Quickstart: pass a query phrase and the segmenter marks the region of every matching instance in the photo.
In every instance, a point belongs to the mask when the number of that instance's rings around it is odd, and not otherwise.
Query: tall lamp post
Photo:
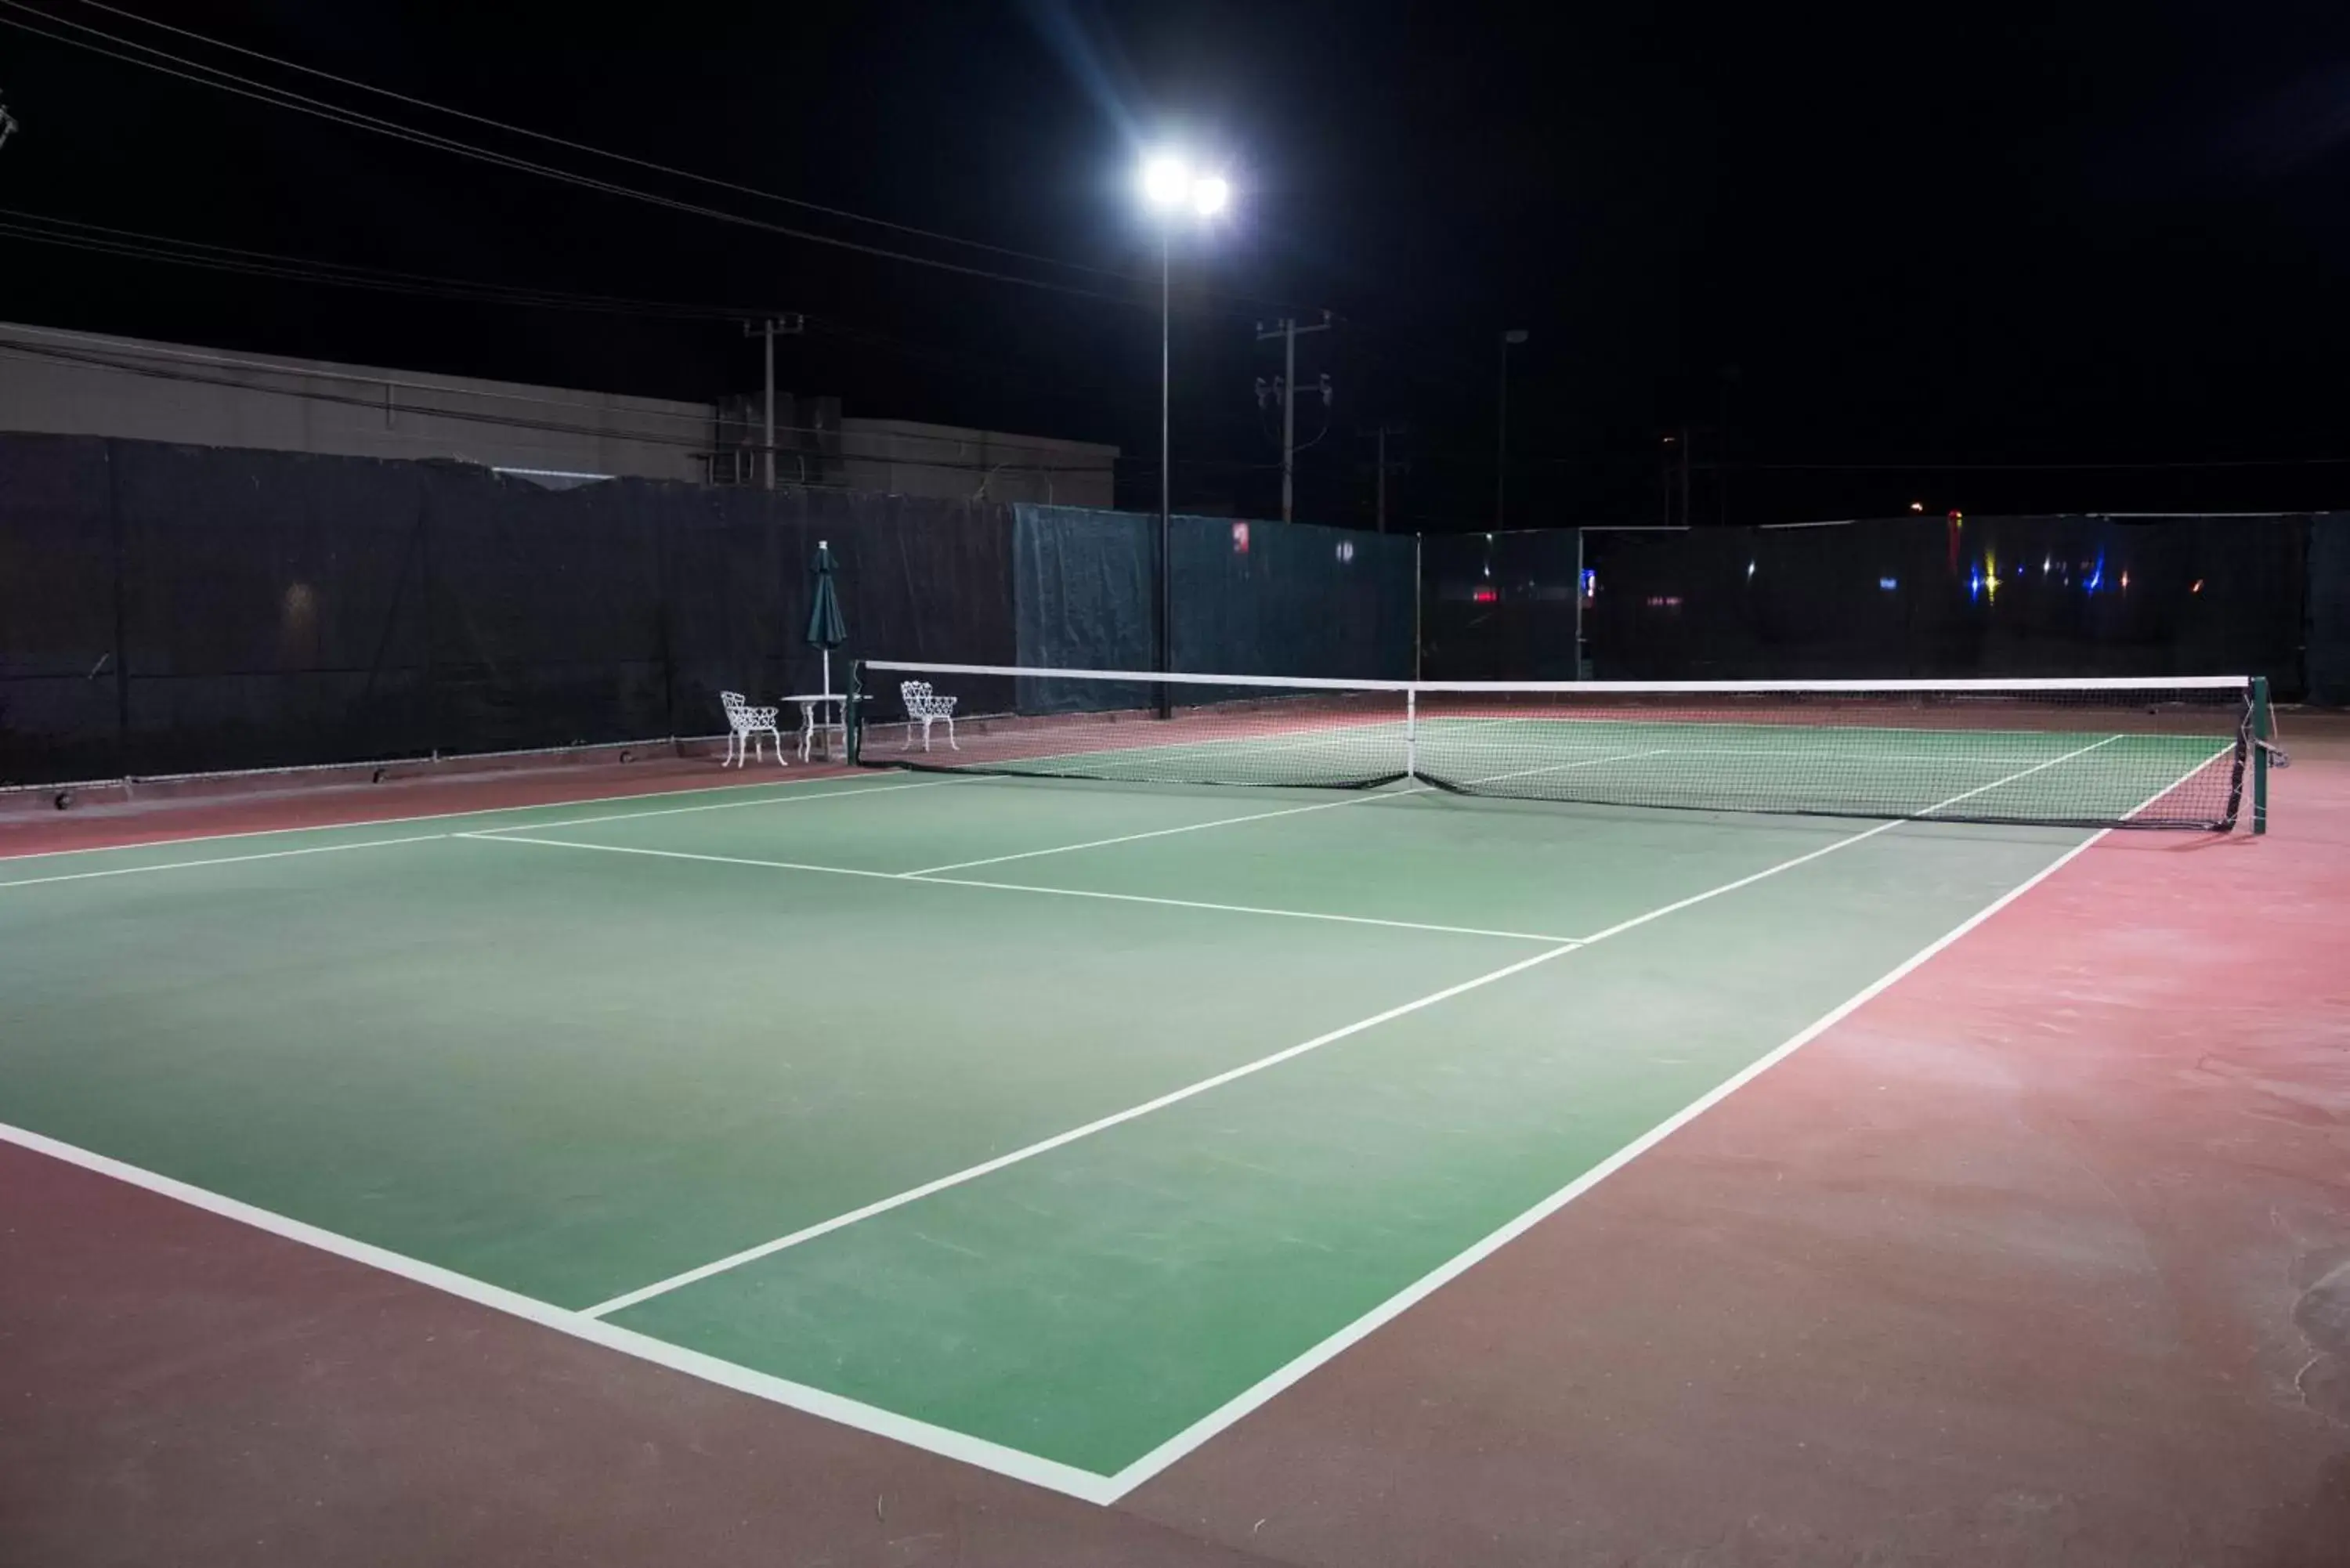
[[[1213,219],[1229,205],[1231,186],[1222,175],[1195,169],[1191,160],[1177,152],[1159,152],[1144,161],[1139,182],[1144,202],[1159,223],[1161,244],[1160,470],[1158,551],[1159,604],[1157,653],[1159,671],[1172,671],[1170,365],[1171,236],[1176,221],[1186,213],[1201,222]],[[1157,706],[1162,720],[1171,713],[1171,691],[1161,684]]]
[[[1503,526],[1506,483],[1506,412],[1507,378],[1510,347],[1525,344],[1529,336],[1527,329],[1507,329],[1500,335],[1500,371],[1497,407],[1497,464],[1494,524],[1497,532]]]

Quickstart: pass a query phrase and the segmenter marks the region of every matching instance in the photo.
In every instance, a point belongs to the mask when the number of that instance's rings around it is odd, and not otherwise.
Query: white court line
[[[1527,768],[1482,776],[1463,781],[1470,787],[1534,774],[1567,771],[1617,762],[1641,759],[1664,754],[1674,754],[1674,748],[1659,747],[1647,750]]]
[[[568,1335],[707,1382],[1097,1504],[1112,1501],[1111,1482],[1097,1474],[698,1353],[442,1267],[334,1232],[28,1130],[0,1123],[0,1141],[116,1179],[203,1210]]]
[[[1580,940],[1555,933],[1539,933],[1263,907],[1239,905],[1045,885],[1008,884],[989,880],[928,876],[910,879],[935,884],[1153,905],[1242,914],[1325,921],[1438,933],[1553,943],[1573,942]]]
[[[0,889],[261,861],[445,839],[458,836],[446,833],[430,834],[264,852],[197,860],[99,869],[0,882]]]
[[[897,874],[906,879],[931,879],[945,872],[974,868],[1016,860],[1062,854],[1198,831],[1209,828],[1327,810],[1431,792],[1435,785],[1415,784],[1397,792],[1365,791],[1336,801],[1263,812],[948,865]],[[1533,774],[1565,771],[1659,754],[1668,747],[1517,770],[1463,781],[1472,786]]]
[[[1756,883],[1887,832],[1910,819],[1895,819],[1849,836],[1753,873],[1621,921],[1578,941],[1568,941],[1530,958],[1231,1069],[1129,1108],[682,1272],[586,1309],[589,1315],[600,1316],[624,1309],[1000,1170],[1173,1105],[1397,1018]],[[1929,810],[1939,810],[2066,759],[2057,758],[1948,799]],[[2096,747],[2093,744],[2067,755],[2079,755]]]
[[[1244,915],[1311,920],[1551,943],[1573,942],[1578,939],[1557,935],[1463,927],[1276,908],[1250,906],[1064,888],[941,877],[910,877],[898,873],[814,864],[521,836],[508,832],[481,832],[447,835],[478,842],[513,844],[639,856],[765,869],[841,876],[891,882],[980,888],[1045,896],[1101,899]]]
[[[902,791],[993,782],[984,777],[956,777],[843,789],[785,796],[773,796],[754,800],[723,802],[616,813],[544,823],[532,823],[485,828],[463,836],[468,836],[565,828],[580,826],[777,805],[788,805],[847,796],[861,796]]]
[[[1575,950],[1580,944],[1568,942],[1420,997],[1059,1134],[623,1294],[584,1310],[583,1316],[599,1318],[978,1179],[1186,1100],[1377,1026],[1508,977]]]
[[[855,783],[859,774],[827,774],[816,777],[795,777],[542,803],[324,823],[304,824],[218,834],[204,834],[0,856],[0,866],[63,857],[110,853],[294,834],[397,826],[588,805],[754,789],[776,789],[834,782]]]
[[[1548,1197],[1119,1470],[1111,1480],[1112,1501],[1140,1485],[1521,1236],[1858,1010],[2070,863],[2115,829],[2096,830],[2044,867],[1811,1024]],[[2191,771],[2125,814],[2124,820],[2141,813],[2193,774]]]
[[[656,1365],[1105,1507],[1513,1240],[1878,993],[2104,837],[2099,832],[1804,1032],[1538,1206],[1111,1477],[1107,1478],[677,1346],[359,1241],[24,1129],[0,1123],[0,1139],[204,1210]],[[2167,786],[2126,815],[2144,810],[2184,779]]]
[[[17,879],[0,883],[0,889],[231,864],[460,837],[473,838],[598,822],[631,820],[639,816],[657,816],[764,805],[797,804],[841,795],[858,795],[987,781],[973,779],[945,779],[907,784],[736,801],[619,814],[551,824],[531,824],[510,827],[494,827],[467,832],[437,833],[185,861],[169,862]],[[487,815],[494,813],[443,813],[444,818]],[[202,839],[155,841],[160,845],[208,842]],[[804,870],[842,870],[837,867],[793,867]],[[307,831],[304,829],[264,830],[264,835],[285,831]],[[255,835],[224,835],[219,837],[243,837]],[[884,876],[888,873],[844,873]],[[390,819],[394,820],[429,820],[432,818]],[[545,808],[522,807],[501,810]],[[576,847],[599,847],[592,846],[572,846]],[[338,826],[359,826],[362,823]],[[134,846],[109,846],[129,848]]]
[[[973,868],[1012,861],[1085,850],[1255,821],[1340,808],[1373,799],[1390,798],[1373,792],[1364,792],[1339,800],[1284,808],[1120,836],[1088,842],[1059,846],[899,873],[899,877],[910,879],[929,878],[941,873]]]

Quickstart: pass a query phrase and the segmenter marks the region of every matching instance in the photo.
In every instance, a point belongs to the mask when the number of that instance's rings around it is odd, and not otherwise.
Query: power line
[[[27,242],[147,261],[339,287],[546,308],[676,319],[728,322],[775,314],[775,310],[712,306],[539,288],[344,264],[161,235],[0,207],[0,234]]]
[[[1135,389],[1096,379],[1070,383],[1063,372],[1013,369],[1007,362],[915,345],[828,315],[555,290],[352,265],[162,235],[0,206],[0,238],[130,260],[398,296],[691,322],[732,323],[785,314],[801,315],[814,332],[940,367],[962,377],[1002,386],[1007,379],[1030,390],[1067,400],[1134,401]]]
[[[248,370],[442,395],[576,408],[565,400],[497,389],[410,381],[319,366],[292,365],[141,345],[135,349],[118,341],[81,334],[47,333],[68,343],[79,337],[94,348],[49,347],[0,336],[0,352],[135,375],[150,379],[220,387],[318,403],[378,410],[383,406],[377,397],[326,391],[315,388],[263,386],[231,375],[204,373],[204,368]],[[419,404],[402,410],[420,417],[446,419],[493,427],[623,441],[695,452],[710,452],[712,443],[702,436],[614,430],[543,418]],[[1100,473],[1099,464],[1032,462],[998,458],[987,462],[941,456],[904,459],[915,466],[978,472],[1009,466],[1041,472]],[[1278,465],[1194,458],[1177,463],[1183,468],[1257,471]],[[702,413],[632,408],[632,417],[698,423],[712,416]],[[892,441],[920,441],[955,446],[968,444],[969,437],[903,431],[889,432]],[[1120,452],[1112,454],[1113,462],[1137,473],[1155,473],[1156,463]],[[777,425],[778,433],[841,435],[837,428]],[[178,362],[174,365],[130,363],[119,356],[135,350]],[[843,461],[891,461],[863,453],[842,452]]]
[[[288,70],[540,142],[718,189],[915,236],[1127,282],[1148,283],[1144,276],[991,244],[796,198],[581,142],[452,107],[231,43],[95,0],[79,0],[80,4],[140,25]]]
[[[223,92],[488,164],[691,215],[861,254],[977,278],[1127,306],[1140,303],[1122,295],[940,259],[800,229],[587,175],[419,130],[246,78],[46,13],[16,0],[0,0],[0,5],[121,46],[116,49],[29,25],[17,17],[0,16],[0,25]]]
[[[0,6],[88,36],[78,37],[33,26],[18,17],[0,16],[0,25],[215,90],[501,168],[724,223],[885,260],[1128,307],[1139,307],[1139,296],[946,260],[787,225],[575,171],[416,128],[286,88],[38,9],[19,0],[0,0]],[[1087,273],[1116,282],[1147,283],[1138,275],[1007,249],[785,197],[516,127],[213,40],[184,29],[148,24],[218,47],[463,119],[631,165],[915,234]],[[1278,303],[1237,295],[1210,297],[1264,305]],[[100,5],[97,8],[127,17],[134,15]]]
[[[1700,469],[1726,467],[1742,471],[1933,472],[2022,472],[2190,470],[2350,465],[2350,457],[2305,457],[2302,458],[2017,462],[1979,462],[1890,463],[1887,462],[1742,462],[1727,464],[1696,464]]]

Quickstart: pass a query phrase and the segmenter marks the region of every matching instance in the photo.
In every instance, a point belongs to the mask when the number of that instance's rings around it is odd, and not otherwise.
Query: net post
[[[1410,688],[1406,691],[1406,719],[1405,749],[1406,755],[1405,778],[1407,782],[1416,783],[1418,779],[1417,763],[1417,724],[1416,721],[1417,688]]]
[[[843,705],[844,710],[845,749],[849,766],[860,765],[862,718],[861,709],[865,660],[858,659],[852,662]]]
[[[2268,678],[2255,675],[2251,681],[2251,721],[2252,734],[2252,811],[2251,832],[2256,836],[2267,833],[2269,764],[2273,725]]]

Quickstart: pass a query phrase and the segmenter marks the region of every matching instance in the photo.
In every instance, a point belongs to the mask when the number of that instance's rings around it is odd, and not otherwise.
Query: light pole
[[[1143,199],[1158,222],[1161,244],[1160,471],[1158,545],[1158,670],[1170,673],[1172,664],[1170,367],[1171,234],[1178,213],[1187,211],[1201,221],[1211,220],[1230,203],[1230,184],[1221,174],[1201,171],[1182,154],[1162,151],[1145,160],[1139,179]],[[1157,703],[1161,719],[1170,716],[1172,693],[1161,684]]]
[[[1500,372],[1497,405],[1497,458],[1495,527],[1498,532],[1503,524],[1506,482],[1506,410],[1508,352],[1510,347],[1525,343],[1530,336],[1525,329],[1508,329],[1500,334]]]

